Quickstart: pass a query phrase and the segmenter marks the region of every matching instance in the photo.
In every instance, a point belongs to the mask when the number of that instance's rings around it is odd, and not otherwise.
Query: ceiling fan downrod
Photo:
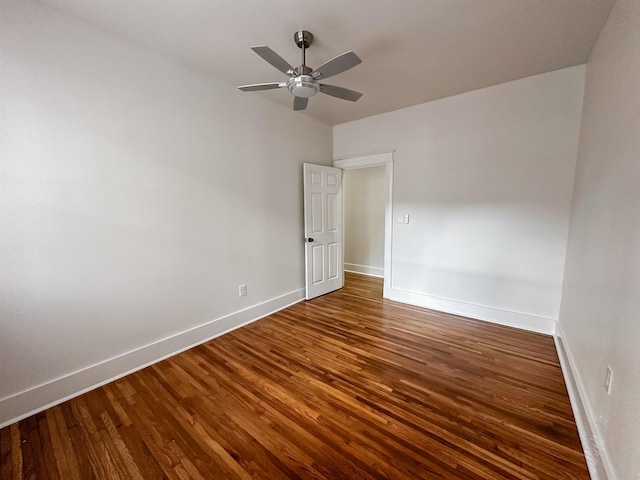
[[[295,68],[295,72],[299,75],[307,75],[311,73],[312,69],[306,66],[306,49],[312,44],[313,40],[313,35],[308,31],[304,30],[300,30],[294,33],[294,40],[296,44],[301,50],[302,62],[299,67]]]

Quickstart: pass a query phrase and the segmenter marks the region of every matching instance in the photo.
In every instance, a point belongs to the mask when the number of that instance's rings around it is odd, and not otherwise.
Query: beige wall
[[[308,117],[200,75],[156,53],[127,43],[89,25],[29,1],[3,0],[0,18],[1,77],[0,173],[0,424],[11,416],[8,405],[28,409],[16,394],[45,384],[53,397],[61,398],[83,383],[58,388],[45,382],[79,373],[108,359],[118,362],[121,355],[249,307],[303,289],[302,162],[331,165],[332,128]],[[88,384],[118,372],[113,370],[84,378]],[[238,284],[247,284],[248,296],[239,299]],[[136,359],[116,367],[125,371],[141,360]]]
[[[345,269],[348,270],[379,275],[383,275],[384,258],[385,185],[385,166],[346,170],[344,174],[345,228]]]
[[[588,65],[582,122],[560,323],[565,346],[574,360],[578,382],[582,388],[586,409],[596,429],[596,441],[601,442],[603,459],[613,472],[611,479],[634,480],[640,475],[640,37],[640,0],[618,0],[592,52]],[[613,382],[610,396],[603,387],[607,364],[613,369]]]
[[[374,152],[394,151],[393,220],[408,213],[409,224],[393,223],[391,279],[390,293],[395,299],[470,316],[553,333],[559,311],[584,82],[585,66],[576,66],[340,125],[334,127],[334,158],[347,158]]]

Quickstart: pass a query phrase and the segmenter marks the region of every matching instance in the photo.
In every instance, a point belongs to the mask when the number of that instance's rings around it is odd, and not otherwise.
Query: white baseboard
[[[383,278],[384,276],[384,269],[382,268],[362,265],[349,263],[344,263],[344,270],[348,272],[363,274],[371,276]]]
[[[554,339],[557,351],[575,419],[590,475],[592,480],[617,480],[611,462],[602,442],[602,437],[599,432],[595,414],[590,405],[569,347],[563,340],[561,328],[559,324]]]
[[[252,322],[292,305],[304,299],[306,290],[300,289],[205,323],[201,325],[124,353],[4,398],[0,399],[0,428],[7,426],[27,417],[129,374]]]
[[[557,320],[549,318],[481,305],[448,299],[405,290],[393,287],[385,291],[385,297],[395,301],[406,303],[435,310],[498,324],[551,335],[555,333]]]

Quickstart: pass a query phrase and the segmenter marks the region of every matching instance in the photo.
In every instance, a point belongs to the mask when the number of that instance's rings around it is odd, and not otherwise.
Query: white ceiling
[[[316,37],[307,53],[307,65],[315,67],[348,50],[354,50],[363,60],[362,64],[325,82],[364,92],[363,96],[356,104],[320,94],[312,98],[304,114],[333,125],[524,77],[586,62],[599,33],[615,0],[236,0],[41,0],[41,2],[171,56],[192,67],[228,84],[230,89],[242,84],[281,81],[287,78],[251,51],[250,46],[268,45],[296,67],[300,62],[300,51],[293,41],[293,33],[300,28],[310,30]],[[291,107],[292,97],[285,89],[242,94],[258,95]]]

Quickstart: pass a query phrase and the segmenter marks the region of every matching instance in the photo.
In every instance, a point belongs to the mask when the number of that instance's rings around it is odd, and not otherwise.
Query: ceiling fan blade
[[[252,50],[273,66],[280,71],[288,75],[290,75],[289,71],[293,71],[293,67],[285,60],[273,50],[267,46],[257,46],[252,48]]]
[[[313,71],[310,76],[317,80],[331,77],[354,67],[363,61],[352,51],[349,51],[330,60]]]
[[[309,99],[305,97],[296,97],[298,96],[294,97],[293,109],[294,111],[305,110],[308,104]]]
[[[239,86],[238,85],[238,89],[245,91],[252,91],[267,90],[281,88],[285,87],[287,83],[274,82],[272,83],[262,83]]]
[[[341,87],[331,85],[323,84],[319,84],[320,92],[342,99],[354,102],[358,100],[363,94],[359,92]]]

